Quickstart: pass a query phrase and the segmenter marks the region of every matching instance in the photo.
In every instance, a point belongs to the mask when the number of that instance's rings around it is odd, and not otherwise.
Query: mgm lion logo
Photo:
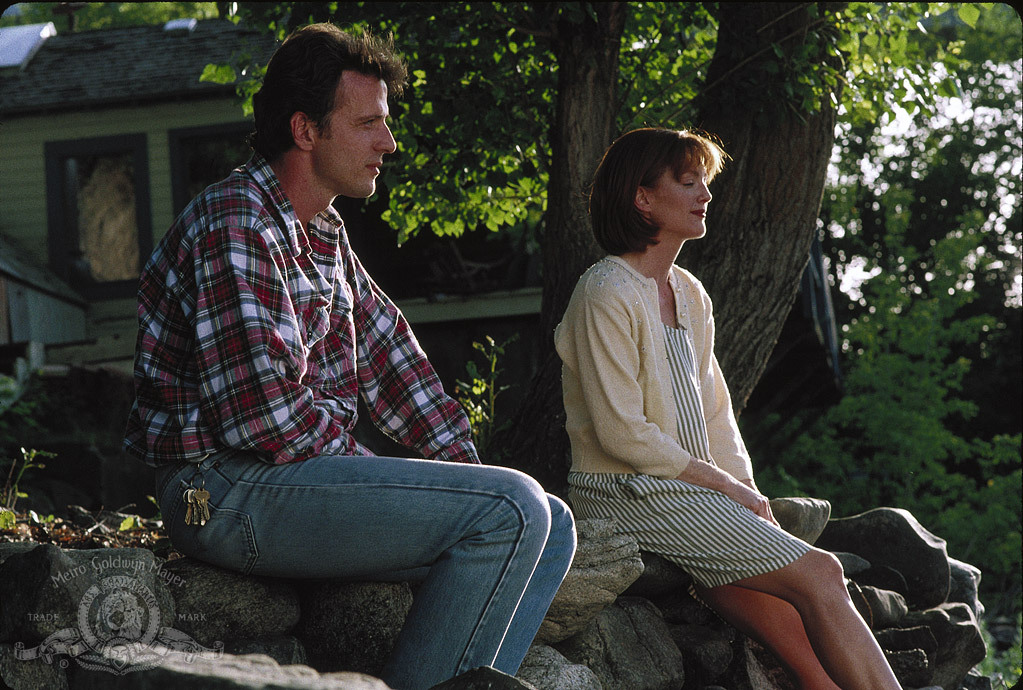
[[[153,667],[170,651],[182,652],[189,661],[196,656],[221,656],[224,644],[219,643],[212,649],[202,646],[188,635],[172,628],[161,626],[161,615],[158,603],[151,590],[136,578],[121,575],[107,577],[87,590],[78,608],[77,628],[66,628],[52,633],[36,647],[27,650],[22,643],[15,644],[15,657],[20,660],[42,659],[47,663],[53,663],[55,657],[66,654],[86,669],[107,671],[120,675]],[[63,668],[70,663],[62,657],[58,662]]]

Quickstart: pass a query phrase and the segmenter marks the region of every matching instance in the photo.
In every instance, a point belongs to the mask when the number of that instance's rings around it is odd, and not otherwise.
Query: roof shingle
[[[164,31],[163,25],[100,30],[53,36],[46,40],[24,70],[6,69],[0,72],[0,116],[22,115],[53,110],[68,110],[230,93],[234,86],[198,81],[208,63],[228,63],[237,52],[249,51],[264,65],[277,45],[272,36],[222,20],[198,21],[193,31]]]

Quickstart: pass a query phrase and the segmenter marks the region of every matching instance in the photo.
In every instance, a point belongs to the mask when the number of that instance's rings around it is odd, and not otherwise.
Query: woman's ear
[[[650,209],[650,202],[647,188],[643,186],[638,186],[634,198],[634,207],[642,214],[647,213]]]

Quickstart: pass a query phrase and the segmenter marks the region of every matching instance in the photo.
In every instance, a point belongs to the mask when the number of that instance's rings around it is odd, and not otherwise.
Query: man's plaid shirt
[[[257,154],[248,163],[195,198],[170,229],[142,272],[139,293],[139,327],[135,363],[136,400],[126,429],[125,450],[150,464],[197,459],[227,447],[252,451],[271,463],[286,463],[320,455],[372,455],[352,437],[360,394],[377,426],[395,440],[429,458],[478,463],[466,416],[456,401],[447,396],[403,316],[369,276],[350,247],[341,218],[332,207],[321,213],[303,230],[271,167]]]

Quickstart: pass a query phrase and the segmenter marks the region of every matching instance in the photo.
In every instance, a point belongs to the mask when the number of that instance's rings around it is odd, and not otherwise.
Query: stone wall
[[[239,575],[189,559],[162,560],[146,549],[62,550],[52,544],[0,543],[0,679],[7,688],[335,688],[347,690],[384,690],[387,686],[376,677],[413,601],[413,587],[406,583],[283,580]],[[633,538],[615,532],[614,521],[579,521],[579,553],[516,679],[483,668],[437,688],[533,688],[540,690],[787,690],[793,686],[770,654],[726,624],[689,594],[689,577],[666,560],[640,552]],[[778,499],[771,504],[787,530],[838,555],[847,572],[850,592],[906,688],[990,689],[990,681],[970,672],[986,653],[977,622],[983,608],[977,597],[980,570],[947,557],[944,541],[924,529],[905,511],[883,507],[851,518],[829,520],[829,504],[815,499]]]

